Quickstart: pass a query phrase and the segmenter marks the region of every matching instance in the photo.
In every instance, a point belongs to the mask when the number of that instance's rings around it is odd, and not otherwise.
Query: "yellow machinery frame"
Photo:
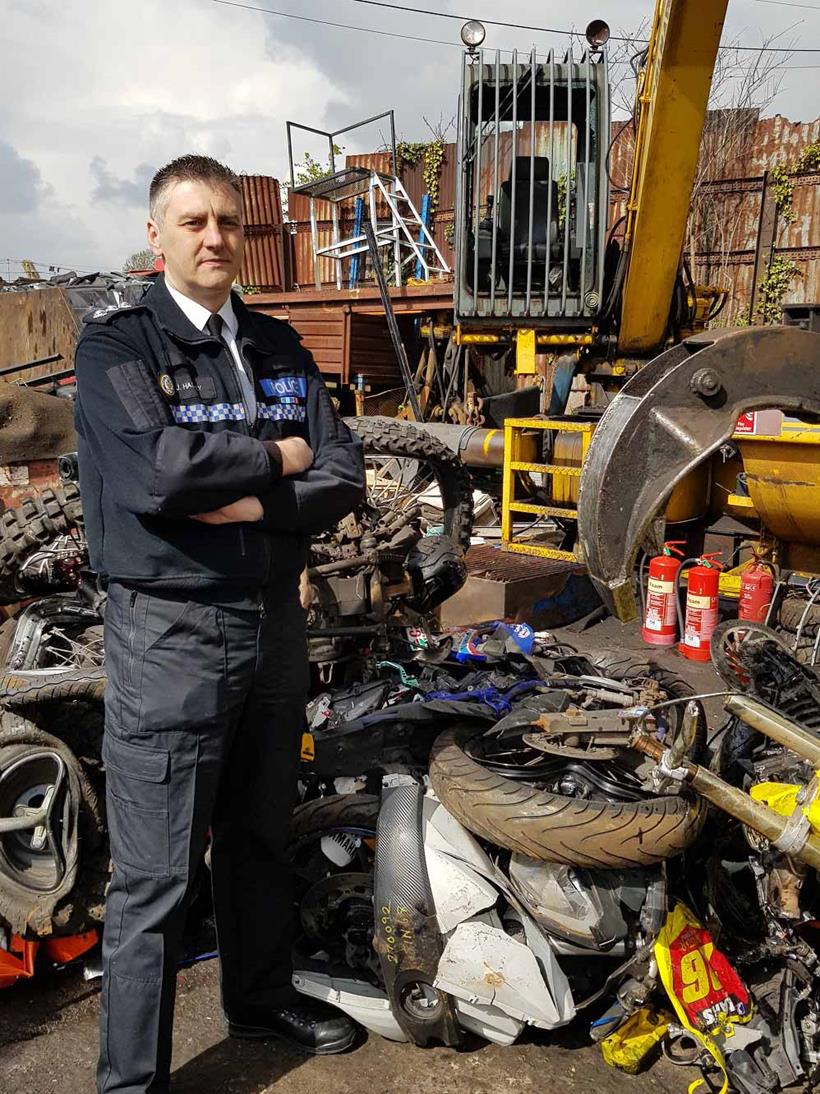
[[[504,426],[505,436],[502,492],[502,542],[505,550],[563,561],[577,561],[575,553],[544,545],[525,542],[515,538],[514,527],[514,514],[518,513],[559,518],[570,521],[578,520],[576,509],[523,501],[516,497],[516,477],[519,472],[542,474],[548,476],[581,477],[581,467],[530,462],[521,459],[523,433],[534,430],[582,434],[581,465],[585,461],[595,422],[568,421],[545,418],[506,419]]]

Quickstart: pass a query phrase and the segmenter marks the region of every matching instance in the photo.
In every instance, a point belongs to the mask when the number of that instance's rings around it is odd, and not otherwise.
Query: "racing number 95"
[[[680,962],[680,973],[683,989],[681,994],[684,1003],[691,1004],[700,1001],[709,995],[711,991],[719,992],[722,986],[718,977],[712,966],[707,963],[701,950],[697,949],[689,952],[682,956]]]

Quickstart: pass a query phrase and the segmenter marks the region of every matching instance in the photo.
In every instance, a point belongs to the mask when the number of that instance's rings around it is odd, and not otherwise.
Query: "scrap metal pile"
[[[619,651],[582,652],[524,624],[494,623],[457,632],[437,630],[432,612],[465,581],[462,553],[471,529],[472,484],[456,457],[410,426],[379,420],[355,422],[367,445],[368,501],[312,549],[310,628],[314,683],[303,739],[301,795],[291,842],[299,918],[297,985],[311,996],[331,1000],[375,1033],[417,1044],[457,1044],[470,1035],[509,1045],[531,1027],[548,1032],[574,1021],[586,1025],[609,1063],[635,1072],[661,1050],[672,1062],[702,1067],[715,1083],[750,1093],[814,1087],[820,1075],[820,917],[816,917],[820,830],[816,769],[820,766],[820,678],[774,629],[735,621],[714,633],[713,656],[724,713],[715,718],[677,673]],[[0,969],[33,967],[26,943],[89,935],[102,921],[108,868],[101,753],[105,597],[87,568],[79,498],[71,485],[0,517],[0,578],[4,599],[30,602],[0,629],[4,667],[0,705],[0,938],[7,942]],[[813,609],[798,638],[816,633]]]

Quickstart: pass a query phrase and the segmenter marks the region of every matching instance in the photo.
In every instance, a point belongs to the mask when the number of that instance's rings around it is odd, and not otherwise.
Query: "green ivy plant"
[[[396,146],[397,169],[400,172],[403,166],[415,167],[420,163],[425,154],[427,146],[427,142],[417,142],[399,141]]]
[[[423,161],[423,179],[425,191],[430,196],[430,215],[434,215],[440,200],[440,182],[445,152],[445,142],[438,137],[429,142],[417,142],[399,141],[396,146],[397,169],[400,173],[403,166],[415,167]]]
[[[558,225],[559,231],[563,231],[565,226],[568,203],[568,188],[570,197],[574,193],[575,187],[575,171],[573,170],[569,176],[569,188],[568,185],[568,177],[566,173],[560,175],[556,178],[556,182],[558,201]]]
[[[794,179],[797,174],[820,170],[820,142],[816,142],[805,147],[792,166],[778,165],[772,169],[771,174],[775,204],[780,215],[787,223],[793,223],[796,218],[793,209]]]
[[[426,190],[430,198],[430,215],[431,219],[439,205],[440,195],[440,183],[445,151],[445,144],[441,138],[437,137],[427,145],[424,157],[423,177]]]
[[[775,256],[770,263],[765,277],[761,282],[759,288],[758,302],[754,318],[756,323],[771,325],[781,322],[783,300],[794,277],[801,273],[795,263],[783,256]]]

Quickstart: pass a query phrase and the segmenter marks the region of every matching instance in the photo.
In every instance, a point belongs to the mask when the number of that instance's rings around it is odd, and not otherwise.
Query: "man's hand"
[[[300,575],[299,592],[300,605],[306,611],[310,608],[312,601],[312,588],[309,576],[308,566],[306,566]]]
[[[210,512],[194,515],[192,519],[211,525],[241,522],[257,522],[263,518],[263,509],[260,500],[253,496],[246,496],[235,502]]]
[[[282,477],[298,474],[309,469],[313,462],[314,454],[309,445],[300,437],[292,436],[279,441],[272,441],[263,442],[266,447],[275,445],[279,452],[282,462]]]

